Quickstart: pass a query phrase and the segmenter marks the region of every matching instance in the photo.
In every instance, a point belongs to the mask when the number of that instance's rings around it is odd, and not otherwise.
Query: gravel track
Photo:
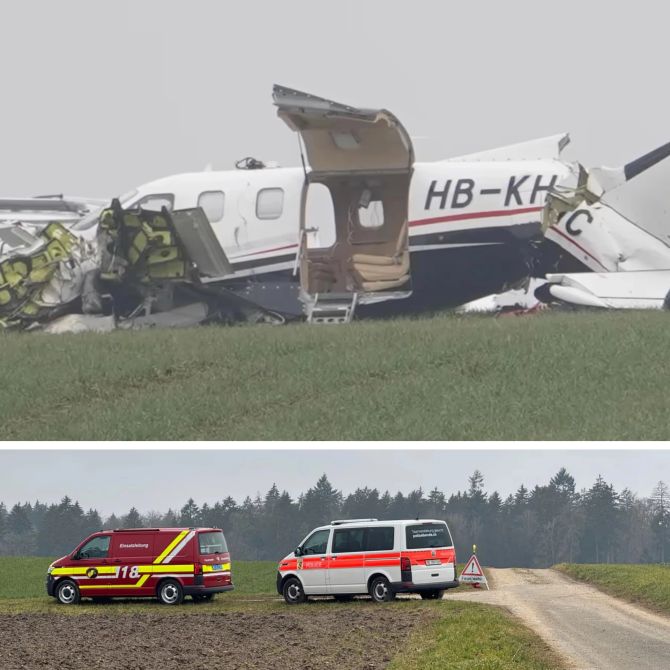
[[[670,619],[653,613],[605,594],[593,587],[573,580],[555,570],[505,569],[490,569],[492,590],[448,592],[445,598],[479,602],[505,607],[538,634],[564,658],[569,666],[577,670],[661,670],[670,667]]]

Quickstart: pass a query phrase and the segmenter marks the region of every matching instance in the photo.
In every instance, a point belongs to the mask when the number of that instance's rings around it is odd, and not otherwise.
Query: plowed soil
[[[308,604],[298,612],[290,610],[285,613],[233,613],[162,616],[158,614],[96,615],[0,615],[0,629],[2,633],[2,669],[7,670],[90,670],[100,668],[119,670],[211,670],[216,667],[231,670],[307,670],[350,669],[373,670],[384,668],[417,626],[429,624],[434,615],[429,611],[394,609],[370,606],[339,606],[312,608]]]

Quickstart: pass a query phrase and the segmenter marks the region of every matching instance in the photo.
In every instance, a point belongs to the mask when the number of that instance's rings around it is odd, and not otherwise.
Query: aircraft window
[[[373,200],[366,205],[362,204],[359,206],[358,215],[360,225],[365,228],[378,228],[384,225],[384,208],[382,200]]]
[[[174,205],[174,194],[153,194],[144,197],[132,205],[135,208],[140,207],[145,210],[150,211],[160,211],[164,207],[171,211]]]
[[[224,215],[225,194],[221,191],[208,191],[200,193],[198,200],[198,206],[203,209],[210,223],[215,223],[223,219]]]
[[[256,209],[256,215],[258,219],[276,219],[280,217],[283,211],[284,193],[283,188],[266,188],[259,191],[257,196]]]

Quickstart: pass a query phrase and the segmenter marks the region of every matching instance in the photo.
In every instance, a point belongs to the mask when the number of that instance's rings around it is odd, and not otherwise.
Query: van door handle
[[[333,556],[332,555],[331,560],[337,560],[338,557],[337,556]]]
[[[321,557],[321,559],[319,560],[324,561],[328,559],[328,557]]]

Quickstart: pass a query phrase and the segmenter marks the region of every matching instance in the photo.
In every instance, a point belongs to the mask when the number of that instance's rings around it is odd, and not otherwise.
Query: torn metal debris
[[[164,208],[159,212],[122,208],[117,199],[100,213],[96,236],[92,241],[77,235],[59,223],[51,223],[36,233],[21,223],[0,225],[0,239],[4,245],[0,259],[0,326],[6,329],[25,330],[43,330],[49,333],[76,332],[106,332],[113,329],[179,327],[216,322],[232,323],[238,321],[282,323],[283,318],[220,287],[202,284],[204,278],[231,273],[231,267],[220,245],[212,244],[213,232],[205,214],[200,208],[170,212]]]
[[[14,247],[11,252],[0,257],[0,325],[5,328],[24,328],[41,321],[47,321],[68,311],[73,302],[81,296],[85,274],[96,271],[95,251],[89,244],[72,233],[59,223],[50,223],[35,237],[33,243]],[[13,232],[18,236],[23,235],[25,229],[16,227]],[[22,242],[28,242],[27,236],[23,236]]]
[[[0,198],[0,222],[19,222],[43,225],[54,222],[58,222],[67,225],[75,223],[88,216],[100,211],[109,202],[97,199],[77,197],[66,197],[62,195],[48,195],[28,198]]]

